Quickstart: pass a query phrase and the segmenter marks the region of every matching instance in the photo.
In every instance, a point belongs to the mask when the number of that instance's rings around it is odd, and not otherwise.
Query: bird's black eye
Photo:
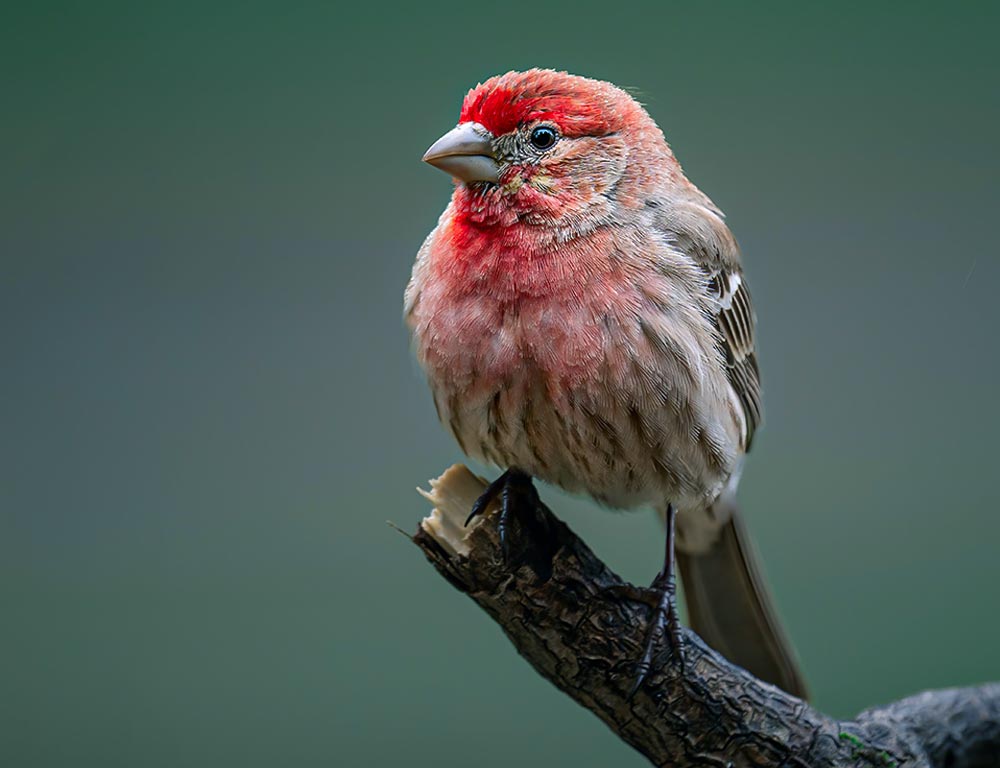
[[[532,145],[538,149],[544,150],[550,148],[555,144],[558,137],[556,132],[553,128],[546,126],[539,126],[532,131],[530,138]]]

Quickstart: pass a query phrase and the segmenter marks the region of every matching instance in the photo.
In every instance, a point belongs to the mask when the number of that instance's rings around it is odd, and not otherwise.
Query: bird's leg
[[[677,606],[674,544],[676,511],[672,504],[668,504],[666,515],[665,555],[663,568],[657,575],[649,588],[638,588],[631,585],[624,585],[610,589],[616,597],[649,605],[651,609],[650,621],[647,627],[642,656],[635,668],[635,677],[627,698],[632,698],[645,681],[652,670],[652,662],[660,641],[665,640],[676,659],[680,660],[683,641]]]
[[[541,501],[529,475],[515,468],[510,468],[492,482],[476,501],[466,521],[467,526],[477,515],[482,514],[499,495],[500,499],[500,509],[497,518],[497,533],[505,559],[510,563],[510,530],[512,521],[516,514],[523,528],[536,533],[545,533],[534,530],[539,527],[537,511],[541,505]]]
[[[647,631],[643,655],[637,667],[636,679],[630,692],[630,697],[641,687],[651,670],[653,655],[661,638],[667,640],[672,651],[679,656],[683,642],[677,606],[674,544],[676,511],[672,504],[668,504],[666,514],[665,557],[663,567],[654,580],[651,586],[657,597]]]

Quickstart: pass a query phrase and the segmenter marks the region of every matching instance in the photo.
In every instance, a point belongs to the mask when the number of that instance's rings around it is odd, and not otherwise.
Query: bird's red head
[[[609,218],[612,198],[622,205],[641,204],[638,198],[664,174],[680,173],[661,132],[636,99],[610,83],[549,70],[534,69],[524,72],[510,72],[490,79],[469,91],[464,100],[458,126],[429,149],[424,159],[460,180],[453,199],[456,212],[478,224],[501,224],[514,221],[529,224],[560,224],[575,227]]]
[[[496,136],[508,134],[524,126],[544,123],[556,127],[564,137],[601,136],[620,131],[642,109],[626,92],[608,83],[549,70],[531,70],[526,72],[512,72],[492,78],[469,91],[463,103],[459,122],[477,122]]]

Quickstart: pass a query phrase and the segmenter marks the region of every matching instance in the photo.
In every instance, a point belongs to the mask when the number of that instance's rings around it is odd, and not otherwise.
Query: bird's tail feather
[[[709,551],[698,554],[677,551],[678,564],[685,595],[689,619],[693,630],[710,646],[757,677],[773,684],[798,697],[807,699],[808,691],[795,652],[781,626],[752,541],[733,502],[725,498],[716,503],[733,505],[732,514]]]

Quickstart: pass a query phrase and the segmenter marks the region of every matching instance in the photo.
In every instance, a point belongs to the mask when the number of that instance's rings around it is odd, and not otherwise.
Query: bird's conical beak
[[[480,124],[473,122],[464,122],[438,139],[425,153],[422,160],[465,182],[486,181],[497,183],[499,179],[499,166],[493,155],[492,143],[493,135]]]

